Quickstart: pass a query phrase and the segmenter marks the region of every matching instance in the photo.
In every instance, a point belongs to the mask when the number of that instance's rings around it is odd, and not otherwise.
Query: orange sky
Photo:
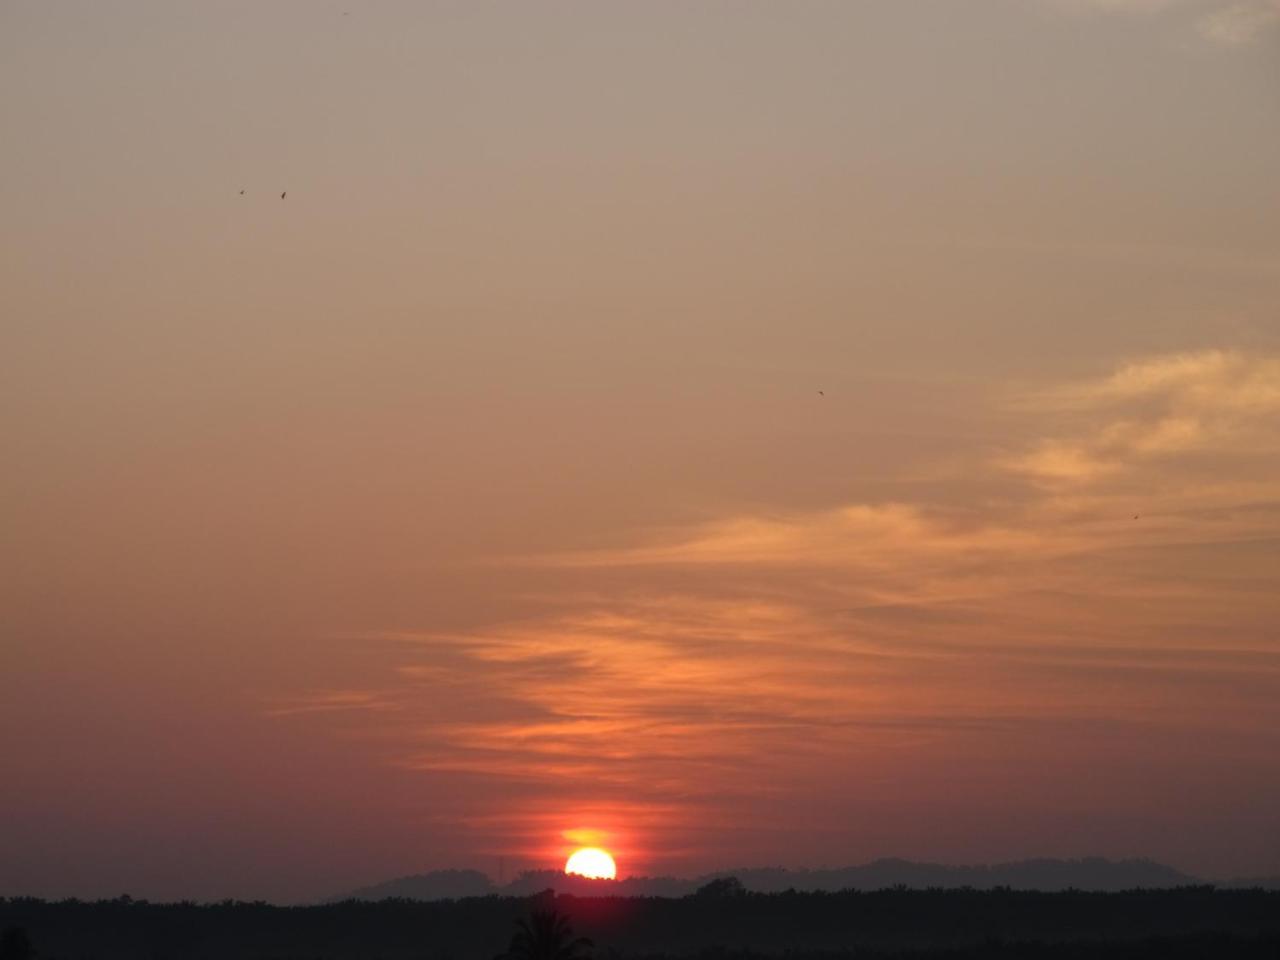
[[[1268,0],[498,4],[381,2],[17,2],[0,7],[0,417],[7,453],[0,479],[0,757],[0,895],[310,898],[433,867],[555,866],[585,836],[615,852],[624,875],[748,865],[840,865],[885,856],[977,863],[1034,856],[1149,856],[1210,877],[1280,873],[1280,47],[1280,7]]]

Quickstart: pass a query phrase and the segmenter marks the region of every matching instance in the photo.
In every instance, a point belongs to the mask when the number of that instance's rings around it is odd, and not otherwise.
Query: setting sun
[[[578,849],[568,859],[564,868],[566,874],[573,874],[593,879],[615,879],[617,871],[615,861],[609,853],[602,849],[590,847]]]

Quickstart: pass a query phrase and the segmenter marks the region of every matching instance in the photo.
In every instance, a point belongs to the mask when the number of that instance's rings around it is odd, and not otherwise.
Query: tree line
[[[313,906],[276,906],[265,903],[150,903],[125,897],[104,901],[0,899],[0,929],[7,930],[0,960],[187,960],[322,958],[326,960],[488,960],[503,956],[515,960],[656,960],[663,957],[714,957],[721,960],[785,953],[791,958],[896,957],[909,950],[926,957],[981,957],[1170,956],[1275,957],[1280,935],[1280,891],[1222,890],[1206,886],[1116,893],[946,889],[752,894],[727,877],[683,898],[578,897],[547,892],[530,897],[479,897],[450,901],[351,901]],[[536,952],[552,933],[560,944],[550,953]]]

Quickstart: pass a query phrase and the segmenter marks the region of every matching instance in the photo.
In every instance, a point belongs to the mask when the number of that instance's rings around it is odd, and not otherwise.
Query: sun
[[[566,874],[573,874],[593,879],[615,879],[617,874],[616,864],[612,856],[605,850],[594,847],[585,847],[577,850],[568,858],[564,870]]]

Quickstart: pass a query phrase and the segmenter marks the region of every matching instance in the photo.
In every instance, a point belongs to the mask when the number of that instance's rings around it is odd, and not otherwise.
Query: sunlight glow
[[[611,855],[603,849],[592,847],[578,849],[569,857],[564,868],[566,874],[574,874],[593,879],[615,879],[617,873],[615,861]]]

